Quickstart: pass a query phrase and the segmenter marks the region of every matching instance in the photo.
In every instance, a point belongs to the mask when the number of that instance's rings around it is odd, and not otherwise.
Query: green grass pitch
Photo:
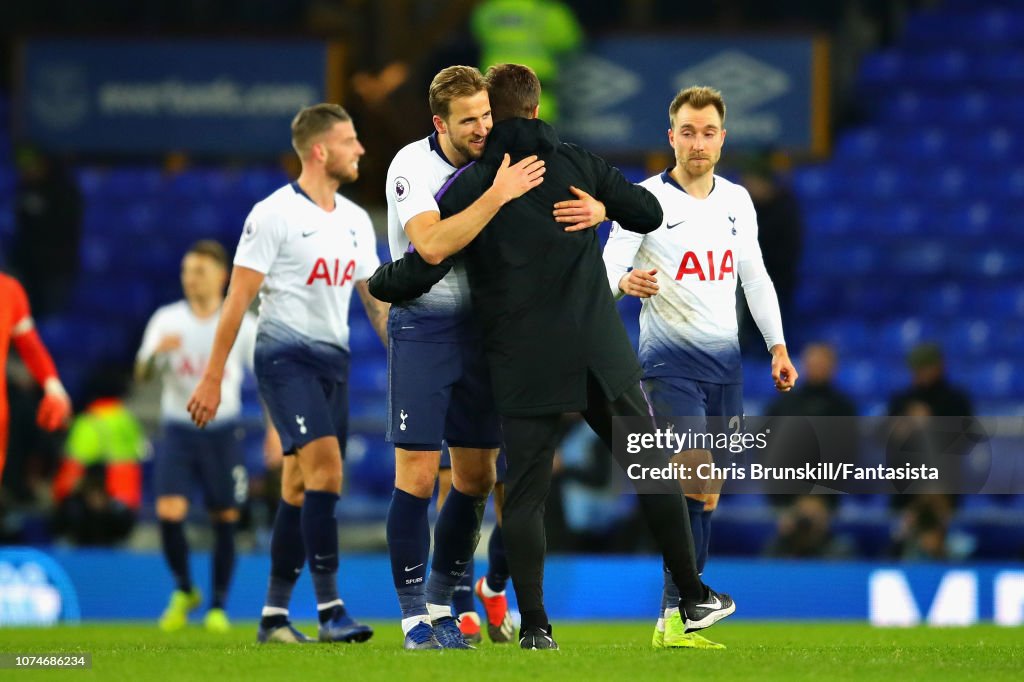
[[[0,670],[0,680],[18,680],[57,675],[91,679],[227,682],[234,680],[301,682],[324,679],[339,682],[436,680],[531,681],[537,679],[636,682],[643,680],[788,680],[811,679],[827,682],[842,680],[1024,680],[1024,630],[986,626],[948,629],[875,629],[863,624],[815,623],[724,623],[707,631],[709,638],[728,644],[725,651],[655,650],[650,647],[651,623],[556,623],[555,634],[562,648],[559,652],[531,652],[484,642],[477,651],[402,652],[397,624],[376,622],[376,636],[364,645],[256,645],[254,623],[236,623],[232,633],[214,637],[195,625],[179,633],[163,634],[150,624],[117,624],[66,626],[49,629],[0,628],[0,653],[45,654],[92,653],[93,668],[86,671]],[[301,629],[308,633],[316,631],[306,622]]]

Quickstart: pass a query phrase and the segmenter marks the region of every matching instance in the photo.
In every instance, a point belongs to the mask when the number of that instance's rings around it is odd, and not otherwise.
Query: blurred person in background
[[[7,357],[10,345],[14,345],[32,376],[43,390],[43,396],[38,408],[36,420],[39,427],[48,431],[55,431],[66,423],[71,414],[71,402],[60,380],[55,366],[35,327],[26,293],[18,280],[0,272],[0,480],[2,480],[7,448],[9,425],[7,398]]]
[[[778,558],[821,559],[840,559],[849,558],[854,555],[854,548],[848,537],[834,535],[831,527],[837,496],[817,495],[801,495],[795,499],[791,505],[780,514],[777,526],[776,535],[765,550],[765,556]]]
[[[974,416],[973,406],[970,398],[965,390],[950,383],[947,377],[944,355],[940,346],[935,343],[922,343],[912,349],[907,357],[907,365],[911,373],[911,385],[890,398],[888,412],[890,416],[901,416],[905,415],[945,417],[962,416]]]
[[[799,376],[787,353],[780,309],[773,282],[766,269],[758,241],[758,218],[748,191],[714,173],[724,146],[726,107],[720,91],[704,86],[693,86],[679,91],[670,104],[668,139],[676,160],[672,167],[640,183],[656,195],[665,212],[661,226],[646,235],[630,232],[614,224],[604,251],[608,282],[615,297],[626,295],[642,298],[639,358],[643,368],[643,384],[656,415],[678,418],[677,431],[724,433],[743,429],[742,370],[736,304],[739,283],[771,357],[771,377],[778,392],[790,392]],[[677,608],[679,590],[666,569],[662,602],[652,642],[655,647],[725,648],[696,633],[686,633]],[[717,491],[686,492],[690,524],[696,547],[698,573],[702,573],[708,555],[711,517],[719,501]],[[709,450],[693,450],[690,455],[706,461],[713,457]]]
[[[557,124],[559,115],[558,102],[559,73],[562,61],[580,48],[583,36],[581,28],[571,8],[559,0],[484,0],[475,9],[471,18],[471,29],[481,49],[480,68],[483,72],[490,66],[507,63],[523,64],[532,68],[542,84],[540,106],[545,121],[552,125]]]
[[[12,268],[23,282],[36,315],[43,317],[63,310],[76,279],[79,265],[79,247],[81,239],[82,201],[78,187],[64,166],[31,146],[23,146],[14,154],[19,177],[15,198],[16,229],[11,260]]]
[[[189,612],[201,605],[202,594],[193,584],[189,567],[189,547],[185,532],[190,497],[197,485],[201,487],[214,532],[211,600],[203,625],[212,632],[226,632],[230,625],[224,608],[235,561],[235,528],[239,518],[239,507],[245,503],[248,485],[241,447],[241,386],[245,371],[252,371],[257,319],[251,313],[244,315],[237,342],[227,361],[221,387],[224,398],[218,423],[202,431],[193,424],[185,407],[205,368],[222,307],[228,275],[226,250],[215,240],[202,240],[192,245],[181,260],[181,281],[184,299],[159,308],[149,320],[136,359],[136,379],[142,381],[157,378],[162,382],[161,407],[162,442],[154,465],[154,486],[163,554],[176,586],[158,623],[163,631],[176,631],[186,626]]]
[[[202,375],[186,406],[193,422],[202,429],[215,420],[222,403],[221,388],[231,353],[251,302],[260,294],[254,364],[260,395],[280,437],[284,458],[281,495],[271,541],[270,577],[256,641],[261,642],[305,643],[312,640],[292,626],[288,609],[294,586],[308,556],[318,614],[318,638],[326,642],[365,642],[374,630],[352,619],[338,591],[339,544],[335,511],[341,492],[343,447],[347,444],[350,365],[348,313],[353,293],[358,293],[370,321],[385,345],[388,306],[370,296],[365,280],[379,264],[373,225],[366,211],[338,193],[341,186],[359,178],[359,161],[365,152],[349,114],[337,104],[321,103],[300,110],[291,123],[291,141],[302,167],[298,179],[274,191],[250,210],[238,243],[230,283]]]
[[[766,416],[810,416],[814,417],[855,416],[859,411],[851,398],[834,384],[837,367],[837,356],[835,348],[828,343],[809,343],[802,352],[800,364],[801,380],[800,385],[791,392],[781,395],[766,408]]]
[[[146,441],[142,427],[122,401],[128,386],[127,372],[121,367],[110,363],[100,363],[92,372],[86,383],[85,392],[87,406],[72,422],[65,445],[65,455],[53,483],[53,497],[57,507],[54,522],[54,531],[81,545],[114,545],[127,538],[134,526],[141,503],[142,491],[141,461],[146,449]]]
[[[789,187],[783,183],[772,166],[768,152],[750,158],[741,171],[740,183],[749,192],[757,217],[759,242],[765,267],[775,287],[783,319],[789,321],[790,328],[794,327],[794,296],[798,286],[799,269],[803,247],[803,221],[798,199]],[[739,297],[740,311],[740,339],[744,353],[757,350],[760,340],[744,297]]]
[[[967,559],[973,553],[976,543],[973,537],[965,533],[951,530],[951,525],[955,512],[956,501],[954,496],[942,494],[923,494],[912,497],[902,511],[894,533],[889,553],[892,557],[907,560],[925,560],[938,561]]]

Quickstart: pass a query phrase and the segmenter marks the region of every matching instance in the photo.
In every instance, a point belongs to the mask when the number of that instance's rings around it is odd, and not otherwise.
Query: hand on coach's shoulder
[[[571,224],[565,228],[566,232],[578,231],[597,226],[607,219],[606,205],[584,191],[574,186],[568,188],[578,199],[558,202],[554,204],[553,216],[557,222]]]
[[[633,296],[639,298],[648,298],[658,294],[659,290],[656,275],[658,271],[657,269],[644,270],[635,268],[621,277],[619,284],[619,289],[626,295]]]
[[[545,162],[534,155],[525,158],[513,165],[510,162],[510,156],[506,153],[492,183],[491,190],[502,205],[521,196],[543,182],[543,176],[546,171]]]

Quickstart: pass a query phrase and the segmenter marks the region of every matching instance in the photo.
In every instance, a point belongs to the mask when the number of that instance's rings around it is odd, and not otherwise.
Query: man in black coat
[[[505,205],[457,257],[465,258],[474,312],[480,324],[502,425],[508,463],[502,530],[522,617],[521,642],[522,648],[556,648],[543,604],[544,505],[550,486],[560,415],[579,410],[623,466],[636,463],[651,468],[667,466],[667,453],[651,449],[632,455],[612,447],[612,416],[649,417],[652,413],[640,385],[641,370],[607,286],[599,242],[594,230],[568,231],[550,207],[572,197],[570,186],[603,201],[609,215],[626,228],[646,233],[660,226],[663,215],[655,196],[626,180],[617,169],[581,148],[560,142],[553,128],[536,118],[540,85],[530,68],[509,64],[492,67],[487,75],[494,124],[481,159],[459,170],[437,196],[442,215],[457,214],[489,187],[499,166],[534,154],[547,164],[544,183]],[[659,480],[648,485],[639,497],[641,509],[681,593],[680,609],[689,630],[704,629],[735,610],[732,600],[705,587],[696,572],[692,536],[677,483]],[[371,293],[385,300],[400,300],[403,293],[424,291],[446,271],[445,263],[432,267],[414,253],[379,270],[370,281]]]

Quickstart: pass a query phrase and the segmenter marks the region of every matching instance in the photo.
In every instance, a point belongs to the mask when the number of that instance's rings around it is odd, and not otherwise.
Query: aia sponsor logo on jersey
[[[696,277],[703,281],[725,280],[727,274],[735,280],[735,269],[733,253],[730,248],[719,258],[710,250],[706,252],[706,256],[702,259],[693,251],[686,252],[682,259],[675,280],[681,280],[686,276]]]
[[[315,281],[320,280],[324,281],[328,286],[342,286],[352,280],[356,268],[356,264],[355,260],[351,260],[342,268],[340,259],[333,259],[333,265],[329,264],[327,260],[323,258],[318,258],[315,263],[311,272],[307,280],[306,285],[313,285]]]

